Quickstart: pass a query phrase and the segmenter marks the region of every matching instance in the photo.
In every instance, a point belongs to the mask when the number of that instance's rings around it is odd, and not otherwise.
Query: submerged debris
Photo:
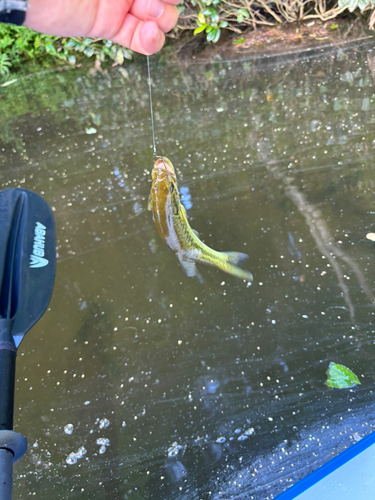
[[[348,368],[343,365],[338,364],[331,362],[327,371],[327,379],[325,383],[328,387],[337,388],[339,389],[350,388],[361,384],[357,376]]]

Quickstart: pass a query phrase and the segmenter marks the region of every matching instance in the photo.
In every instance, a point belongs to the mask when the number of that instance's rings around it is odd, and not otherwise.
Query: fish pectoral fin
[[[194,229],[192,229],[193,233],[199,238],[199,232]]]
[[[152,211],[152,200],[151,195],[149,195],[148,202],[148,210],[151,211]]]
[[[201,284],[202,282],[203,284],[203,280],[197,268],[195,261],[191,260],[185,259],[182,257],[178,256],[181,265],[183,269],[188,277],[197,277]]]
[[[249,257],[248,255],[243,253],[237,252],[223,252],[227,257],[228,262],[234,265],[238,266],[242,266],[243,264]]]

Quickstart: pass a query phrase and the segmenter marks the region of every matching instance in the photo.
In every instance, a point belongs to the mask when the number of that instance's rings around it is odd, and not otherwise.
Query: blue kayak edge
[[[329,476],[369,448],[375,445],[375,432],[373,432],[363,438],[358,442],[354,444],[326,463],[305,477],[276,497],[275,500],[293,500],[303,493],[313,488],[321,481]],[[356,481],[355,476],[351,480]],[[320,495],[317,498],[323,499]]]

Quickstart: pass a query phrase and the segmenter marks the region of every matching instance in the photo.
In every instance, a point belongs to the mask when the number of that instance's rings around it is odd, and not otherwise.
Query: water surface
[[[152,159],[146,63],[129,66],[126,75],[116,69],[100,75],[78,70],[28,77],[0,90],[1,188],[20,186],[40,192],[53,208],[57,227],[57,276],[50,308],[21,344],[17,364],[15,428],[28,437],[29,451],[14,469],[14,499],[153,499],[157,500],[270,499],[373,429],[375,246],[365,235],[375,231],[375,89],[375,51],[371,42],[282,57],[184,64],[152,62],[157,149],[175,164],[191,224],[214,249],[246,252],[250,256],[246,266],[255,276],[251,286],[214,268],[199,267],[205,283],[186,277],[174,254],[160,241],[147,206]],[[348,390],[333,390],[323,385],[330,361],[346,365],[358,375],[362,385]]]

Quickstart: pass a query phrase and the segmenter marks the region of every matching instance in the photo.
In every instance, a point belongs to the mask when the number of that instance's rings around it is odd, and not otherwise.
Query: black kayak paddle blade
[[[36,193],[25,189],[13,188],[0,191],[0,343],[11,342],[17,348],[25,335],[45,312],[51,297],[54,282],[56,262],[55,235],[55,229],[52,211],[44,199]]]

